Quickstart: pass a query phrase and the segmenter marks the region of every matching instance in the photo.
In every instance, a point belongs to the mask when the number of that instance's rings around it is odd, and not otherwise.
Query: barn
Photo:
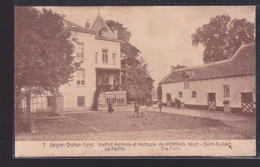
[[[252,113],[255,112],[256,94],[256,67],[255,44],[250,42],[250,44],[242,45],[234,55],[229,59],[217,62],[191,67],[179,69],[173,71],[158,83],[162,88],[162,100],[164,104],[171,100],[178,99],[188,108],[205,109],[222,111],[228,107],[230,112],[248,112]]]

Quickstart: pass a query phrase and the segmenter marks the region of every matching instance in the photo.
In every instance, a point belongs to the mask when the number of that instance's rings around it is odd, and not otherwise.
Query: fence
[[[99,95],[98,105],[101,106],[105,106],[109,103],[107,102],[111,102],[113,105],[118,106],[122,105],[126,105],[126,91],[122,91],[118,92],[104,92]]]
[[[31,102],[30,106],[31,112],[50,112],[50,111],[54,112],[58,112],[63,110],[63,96],[35,96],[31,98]],[[27,106],[26,105],[26,101],[24,98],[22,101],[21,107],[22,111],[25,111]]]

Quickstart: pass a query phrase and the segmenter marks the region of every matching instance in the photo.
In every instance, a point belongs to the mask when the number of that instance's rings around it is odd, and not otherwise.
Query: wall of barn
[[[165,104],[166,102],[166,94],[171,94],[171,99],[177,98],[181,100],[181,102],[184,102],[185,104],[206,106],[207,104],[207,93],[216,93],[216,106],[220,106],[223,107],[223,101],[226,100],[230,100],[230,106],[233,107],[237,108],[241,108],[241,92],[253,92],[253,101],[255,102],[256,101],[255,96],[255,84],[255,76],[253,75],[254,76],[233,77],[217,79],[202,80],[194,81],[190,81],[189,85],[189,89],[184,89],[184,82],[178,82],[174,83],[162,84],[162,96],[163,96],[162,100]],[[230,96],[228,97],[224,97],[224,85],[229,85],[230,89]],[[192,97],[192,91],[196,91],[197,95],[196,97]],[[178,97],[180,91],[184,92],[182,93],[182,97]]]

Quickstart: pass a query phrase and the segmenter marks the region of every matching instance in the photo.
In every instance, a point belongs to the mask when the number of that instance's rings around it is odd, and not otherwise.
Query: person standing
[[[134,105],[134,113],[133,117],[134,117],[136,113],[138,118],[139,116],[139,106],[137,102],[135,102]]]
[[[162,111],[162,101],[160,100],[158,104],[158,106],[161,113]]]
[[[110,100],[108,103],[108,112],[111,113],[114,111],[113,106]]]

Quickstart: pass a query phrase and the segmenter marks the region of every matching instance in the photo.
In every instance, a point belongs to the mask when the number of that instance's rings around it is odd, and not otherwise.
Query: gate
[[[241,104],[242,112],[251,112],[255,111],[253,109],[253,93],[251,92],[249,93],[241,93]]]
[[[211,110],[216,110],[216,93],[208,93],[208,109]]]

